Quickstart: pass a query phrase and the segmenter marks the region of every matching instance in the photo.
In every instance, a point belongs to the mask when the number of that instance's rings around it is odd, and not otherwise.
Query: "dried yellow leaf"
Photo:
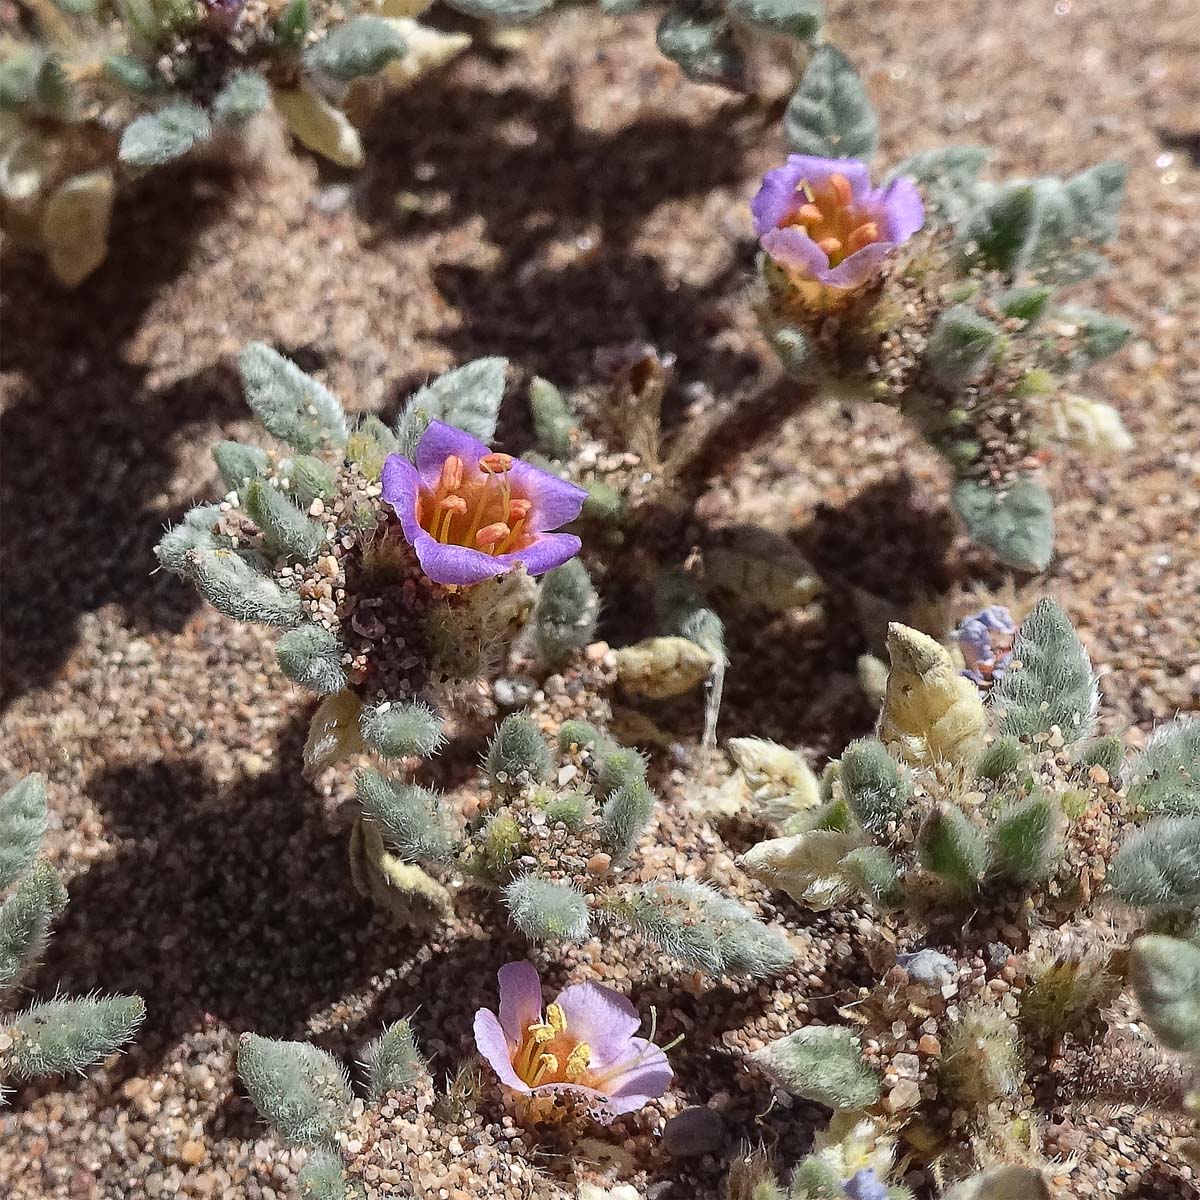
[[[113,174],[108,168],[73,177],[59,187],[49,199],[42,220],[42,238],[50,267],[57,278],[68,287],[76,286],[103,262],[108,252],[108,234],[115,190]]]
[[[672,697],[684,694],[700,684],[709,676],[714,664],[713,656],[693,641],[679,636],[666,636],[646,639],[617,652],[617,672],[620,683],[631,693],[657,699]]]
[[[909,627],[894,623],[889,626],[887,642],[891,665],[877,731],[880,739],[914,765],[941,760],[963,762],[982,746],[988,716],[975,685],[959,674],[949,653],[938,641]]]
[[[359,723],[362,706],[355,694],[346,689],[323,699],[312,719],[303,754],[305,774],[310,778],[326,768],[364,750]]]
[[[784,891],[796,901],[817,909],[829,908],[849,896],[853,889],[838,870],[841,860],[858,845],[852,836],[838,831],[817,830],[758,843],[739,859],[739,865],[750,875],[771,887]]]
[[[449,917],[453,908],[451,894],[445,887],[417,865],[403,862],[387,851],[378,829],[359,818],[352,831],[349,853],[351,880],[359,894],[374,901],[400,924],[418,929],[427,928]]]
[[[273,94],[274,103],[292,133],[303,145],[338,165],[354,168],[361,166],[364,160],[363,150],[358,132],[343,113],[310,88],[303,86],[292,89],[274,89]]]
[[[753,802],[767,810],[764,814],[769,820],[782,821],[797,812],[817,806],[820,802],[820,784],[803,755],[767,739],[735,738],[729,741],[730,752],[745,777]]]

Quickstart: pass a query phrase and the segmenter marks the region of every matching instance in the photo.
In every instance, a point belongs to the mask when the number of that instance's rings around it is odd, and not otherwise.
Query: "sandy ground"
[[[488,939],[473,917],[431,947],[391,931],[348,888],[342,774],[307,785],[298,753],[312,704],[278,675],[267,635],[223,620],[152,563],[160,527],[215,490],[210,441],[248,434],[231,359],[248,339],[272,342],[319,375],[353,408],[391,413],[428,374],[481,354],[507,354],[517,369],[576,386],[594,381],[596,352],[642,338],[678,356],[681,385],[699,380],[718,393],[746,383],[762,362],[744,294],[753,255],[746,202],[782,147],[772,121],[733,97],[687,84],[653,49],[650,20],[568,14],[540,28],[521,52],[480,52],[397,100],[369,133],[371,167],[355,178],[285,159],[268,178],[238,182],[199,168],[151,180],[118,214],[109,264],[69,296],[12,252],[4,255],[3,710],[0,779],[37,769],[48,776],[54,818],[46,849],[70,880],[71,902],[36,987],[141,991],[151,1014],[135,1049],[88,1079],[24,1087],[0,1117],[0,1179],[21,1200],[284,1196],[299,1158],[269,1137],[232,1078],[231,1057],[240,1031],[316,1039],[348,1057],[386,1021],[422,1005],[418,1029],[440,1072],[470,1053],[469,1013],[493,998],[493,969],[522,948]],[[882,117],[881,162],[952,140],[990,144],[999,173],[1070,172],[1110,155],[1130,163],[1130,193],[1111,275],[1080,294],[1132,322],[1137,340],[1092,377],[1093,391],[1117,405],[1139,444],[1123,461],[1101,467],[1068,457],[1057,472],[1059,551],[1040,588],[1066,605],[1103,672],[1104,725],[1138,746],[1157,720],[1200,709],[1200,487],[1200,29],[1193,0],[845,1],[831,4],[830,36],[860,65]],[[708,501],[715,516],[783,526],[823,568],[898,600],[972,576],[996,586],[1004,577],[957,538],[939,466],[890,413],[823,404],[799,414],[776,444],[738,468]],[[782,915],[807,952],[783,982],[697,997],[650,958],[592,944],[551,974],[611,977],[668,1013],[665,1036],[687,1032],[677,1093],[648,1118],[650,1135],[671,1110],[712,1101],[725,1112],[726,1156],[745,1138],[801,1143],[816,1114],[802,1106],[782,1113],[734,1052],[802,1023],[834,971],[860,974],[845,929],[790,908]],[[863,638],[845,605],[768,622],[735,615],[724,733],[753,733],[808,747],[819,762],[866,729],[872,715],[851,680]],[[646,864],[733,873],[736,850],[688,811],[668,757],[659,774],[670,800]],[[654,1197],[716,1197],[724,1157],[675,1164],[643,1133],[624,1136]],[[1180,1163],[1114,1165],[1101,1194],[1133,1200],[1192,1196]],[[698,703],[673,709],[680,767],[699,730]],[[443,764],[449,784],[475,760],[471,744]],[[505,423],[517,441],[525,420],[515,411]]]

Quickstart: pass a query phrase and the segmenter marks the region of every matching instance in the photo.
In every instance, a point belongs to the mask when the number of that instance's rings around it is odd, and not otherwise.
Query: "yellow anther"
[[[820,239],[817,243],[818,247],[826,254],[832,264],[836,255],[840,254],[843,248],[842,243],[837,237],[827,237]]]
[[[591,1055],[590,1046],[586,1043],[579,1043],[571,1052],[568,1057],[565,1069],[565,1076],[568,1082],[575,1082],[582,1078],[587,1071],[590,1063]]]
[[[543,1053],[539,1058],[532,1077],[528,1082],[531,1087],[536,1086],[549,1076],[557,1076],[559,1069],[559,1062],[556,1056],[550,1053]]]
[[[565,1013],[559,1004],[553,1003],[546,1008],[546,1020],[548,1025],[557,1033],[561,1034],[566,1032],[567,1024]]]

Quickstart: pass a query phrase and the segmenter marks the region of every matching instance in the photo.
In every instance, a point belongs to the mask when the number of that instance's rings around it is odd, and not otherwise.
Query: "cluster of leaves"
[[[409,901],[394,876],[420,862],[460,870],[470,881],[498,891],[511,920],[531,941],[580,942],[597,929],[615,926],[648,938],[673,958],[712,975],[766,976],[785,968],[793,957],[787,942],[736,903],[703,884],[688,880],[623,886],[616,882],[652,817],[656,801],[646,779],[646,761],[585,721],[568,721],[558,732],[558,762],[535,724],[518,713],[503,720],[490,745],[486,761],[487,785],[461,829],[434,792],[366,770],[357,776],[365,873],[375,875],[371,892],[405,919],[411,919]]]
[[[248,1033],[241,1039],[237,1064],[238,1073],[255,1106],[288,1144],[309,1150],[308,1158],[297,1179],[297,1191],[302,1200],[364,1200],[363,1187],[347,1178],[339,1151],[338,1136],[346,1131],[353,1117],[354,1095],[349,1076],[340,1062],[327,1052],[309,1043],[274,1040]],[[409,1020],[396,1021],[364,1049],[362,1062],[368,1102],[378,1106],[388,1094],[432,1087],[430,1071],[419,1049]]]
[[[925,200],[926,226],[839,331],[822,312],[799,312],[787,302],[788,288],[764,264],[769,296],[760,308],[765,325],[785,367],[798,380],[812,384],[831,377],[859,386],[864,397],[895,405],[909,416],[956,471],[954,504],[974,537],[1018,570],[1041,570],[1054,549],[1051,499],[1037,477],[1047,442],[1058,441],[1098,454],[1122,453],[1132,444],[1114,409],[1075,392],[1081,372],[1121,348],[1131,331],[1114,316],[1061,303],[1058,290],[1098,272],[1105,263],[1099,251],[1114,235],[1126,177],[1125,165],[1107,161],[1066,180],[1048,176],[998,183],[979,178],[988,154],[974,145],[924,151],[894,166],[886,181],[906,176],[916,182]],[[822,45],[813,57],[784,118],[788,142],[797,153],[869,161],[876,150],[878,121],[854,67],[835,47]]]
[[[430,420],[441,418],[488,442],[493,436],[504,387],[506,362],[495,358],[477,360],[432,381],[411,398],[393,429],[372,415],[353,425],[335,396],[290,361],[262,344],[251,344],[240,358],[246,400],[276,442],[271,449],[226,440],[215,445],[213,454],[228,492],[223,503],[198,505],[160,539],[156,552],[161,564],[192,583],[225,616],[281,629],[276,660],[287,678],[324,698],[313,719],[304,764],[313,773],[357,752],[370,751],[388,759],[430,756],[444,741],[438,706],[465,683],[490,676],[534,609],[538,588],[520,570],[457,592],[427,579],[380,494],[379,477],[388,454],[411,451]],[[592,626],[578,615],[595,602],[586,576],[576,565],[547,584],[538,626],[557,651],[586,641]],[[572,622],[569,601],[580,605]]]
[[[47,822],[46,794],[40,775],[25,778],[0,796],[0,893],[9,893],[0,910],[0,999],[6,1010],[0,1017],[0,1078],[22,1081],[45,1075],[76,1073],[114,1052],[131,1038],[145,1016],[144,1002],[137,996],[62,998],[38,1002],[23,1010],[11,1011],[10,1005],[36,965],[49,937],[51,926],[67,905],[67,893],[54,867],[37,857]]]
[[[585,557],[607,591],[648,588],[659,632],[617,652],[618,682],[628,695],[657,701],[680,696],[705,683],[709,692],[704,740],[712,744],[727,662],[723,621],[716,608],[724,601],[780,613],[811,603],[823,589],[812,568],[785,537],[758,526],[745,525],[709,532],[698,528],[690,505],[706,479],[689,477],[688,468],[705,439],[696,437],[694,423],[667,434],[662,423],[662,401],[672,379],[672,363],[645,346],[628,353],[608,387],[569,399],[549,381],[535,377],[528,392],[537,453],[529,458],[589,491],[582,513]],[[684,573],[671,556],[687,546],[703,570]],[[664,532],[675,524],[687,526],[686,544]]]
[[[364,157],[355,123],[388,87],[402,86],[461,51],[470,38],[425,28],[413,18],[427,5],[394,0],[349,9],[315,0],[290,0],[284,8],[258,0],[120,0],[48,0],[31,8],[21,34],[0,44],[0,154],[5,162],[0,195],[6,228],[47,254],[53,272],[68,286],[76,285],[103,261],[119,169],[136,174],[181,158],[210,143],[238,142],[252,119],[272,106],[300,143],[339,165],[357,168]]]
[[[1121,750],[1112,740],[1088,741],[1096,714],[1096,690],[1086,653],[1061,610],[1049,600],[1040,603],[1021,626],[1013,653],[1022,666],[1003,677],[986,706],[977,688],[957,670],[946,648],[927,636],[897,624],[889,629],[890,672],[877,736],[853,742],[786,822],[787,836],[760,843],[743,857],[747,870],[803,902],[823,907],[862,896],[881,910],[923,913],[982,903],[987,896],[1047,888],[1064,864],[1069,878],[1079,864],[1069,845],[1070,820],[1083,814],[1091,798],[1080,782],[1097,762],[1116,770]],[[1063,770],[1063,751],[1072,755]]]
[[[908,1154],[944,1181],[962,1180],[992,1160],[1038,1168],[1036,1125],[1026,1115],[1067,1087],[1067,1058],[1049,1055],[1055,1067],[1034,1069],[1062,1040],[1120,1056],[1102,1014],[1129,982],[1165,1045],[1194,1052],[1200,1048],[1195,967],[1200,909],[1200,762],[1195,724],[1178,724],[1159,734],[1143,754],[1124,764],[1119,738],[1093,738],[1097,689],[1086,653],[1062,610],[1044,599],[1019,628],[1010,668],[984,701],[937,642],[899,626],[890,629],[891,671],[875,738],[853,743],[820,781],[797,775],[791,753],[752,742],[738,748],[743,773],[788,832],[751,849],[742,861],[751,874],[816,908],[866,901],[913,951],[899,955],[875,989],[856,996],[841,1014],[870,1040],[871,1051],[851,1026],[807,1027],[769,1046],[756,1058],[781,1087],[839,1110],[867,1111],[905,1139]],[[1128,955],[1095,912],[1091,888],[1103,881],[1103,904],[1147,928]],[[1146,1070],[1168,1072],[1165,1058],[1150,1059]]]

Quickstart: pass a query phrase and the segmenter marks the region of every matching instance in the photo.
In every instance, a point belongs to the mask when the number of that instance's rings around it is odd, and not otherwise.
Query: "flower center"
[[[803,180],[796,190],[797,207],[784,218],[782,225],[802,228],[827,256],[831,266],[836,266],[846,258],[868,245],[881,240],[881,233],[877,222],[862,213],[854,203],[851,185],[844,175],[835,172],[818,188]]]
[[[568,1032],[565,1014],[559,1005],[553,1003],[546,1008],[545,1021],[532,1022],[526,1027],[521,1043],[511,1059],[518,1077],[530,1087],[558,1083],[581,1083],[587,1074],[591,1056],[591,1048],[587,1043],[578,1040]]]
[[[499,555],[524,549],[533,540],[526,523],[533,505],[529,499],[514,493],[511,476],[513,460],[510,455],[495,452],[482,456],[475,471],[469,471],[461,457],[450,454],[443,463],[437,485],[432,489],[421,487],[416,516],[423,529],[441,543],[466,547],[492,555]]]

